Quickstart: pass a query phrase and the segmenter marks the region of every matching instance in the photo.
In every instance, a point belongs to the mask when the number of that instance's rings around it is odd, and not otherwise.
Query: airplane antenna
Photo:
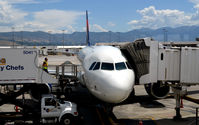
[[[89,28],[88,17],[88,13],[86,9],[86,34],[87,32],[86,41],[88,46],[90,46],[89,35]]]

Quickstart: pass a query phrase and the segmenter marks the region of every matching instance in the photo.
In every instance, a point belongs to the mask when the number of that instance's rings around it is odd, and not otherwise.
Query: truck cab
[[[48,95],[43,95],[41,101],[41,114],[42,122],[44,123],[48,123],[57,122],[61,124],[62,125],[69,125],[73,123],[74,123],[75,119],[78,117],[77,106],[76,104],[68,101],[65,101],[61,102],[57,99],[51,94],[46,94]]]

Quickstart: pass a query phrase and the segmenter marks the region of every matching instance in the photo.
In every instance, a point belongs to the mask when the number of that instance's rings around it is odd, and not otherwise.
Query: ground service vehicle
[[[38,49],[22,48],[1,48],[0,51],[0,106],[7,104],[12,104],[20,108],[21,111],[11,112],[0,112],[0,125],[2,125],[6,122],[11,122],[21,120],[27,121],[31,120],[35,124],[40,122],[44,123],[53,122],[57,122],[66,125],[72,122],[74,117],[78,116],[77,108],[76,104],[72,103],[68,101],[59,102],[54,96],[49,94],[52,92],[56,93],[55,89],[56,90],[60,89],[59,79],[54,77],[50,74],[47,73],[40,68],[38,62]],[[27,93],[30,93],[31,99],[26,97]],[[22,98],[18,98],[20,95]]]
[[[71,102],[67,101],[60,102],[60,101],[55,98],[52,94],[46,94],[48,95],[43,95],[41,101],[41,115],[42,123],[54,123],[58,122],[62,125],[69,125],[73,123],[75,119],[77,119],[78,114],[77,109],[77,105]]]

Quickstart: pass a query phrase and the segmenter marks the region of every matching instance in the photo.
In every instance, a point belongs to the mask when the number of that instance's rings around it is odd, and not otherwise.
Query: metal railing
[[[56,66],[56,78],[59,78],[60,75],[65,76],[70,76],[77,77],[77,73],[81,71],[82,71],[82,69],[81,65],[67,64],[61,64],[63,65]]]

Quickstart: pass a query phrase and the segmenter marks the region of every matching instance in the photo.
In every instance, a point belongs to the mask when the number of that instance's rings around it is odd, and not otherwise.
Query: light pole
[[[111,41],[112,37],[111,39],[112,35],[111,37],[111,31],[109,31],[109,39],[110,43]]]
[[[21,37],[22,47],[23,45],[23,31],[21,31]]]
[[[14,49],[14,44],[15,40],[14,37],[14,33],[15,27],[12,27],[12,37],[13,47]]]
[[[63,50],[64,48],[64,34],[65,30],[62,30],[63,34]]]
[[[120,42],[120,32],[116,32],[118,33],[118,42]]]
[[[163,29],[164,35],[164,42],[166,42],[168,38],[167,34],[167,30],[165,29]]]
[[[49,45],[51,42],[51,32],[53,31],[48,31],[49,35]]]

